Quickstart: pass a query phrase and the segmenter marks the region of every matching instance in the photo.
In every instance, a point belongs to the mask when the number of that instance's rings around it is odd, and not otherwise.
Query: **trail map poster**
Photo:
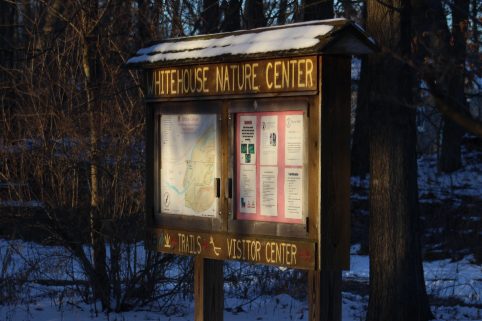
[[[160,153],[161,157],[160,184],[160,205],[161,213],[214,217],[218,211],[217,206],[215,177],[218,177],[217,168],[218,143],[217,138],[217,119],[216,114],[178,114],[174,115],[161,115],[160,126]]]
[[[303,216],[303,206],[304,140],[304,134],[303,111],[285,111],[283,112],[268,112],[238,113],[236,120],[236,159],[237,183],[236,189],[237,219],[291,223],[301,223]]]

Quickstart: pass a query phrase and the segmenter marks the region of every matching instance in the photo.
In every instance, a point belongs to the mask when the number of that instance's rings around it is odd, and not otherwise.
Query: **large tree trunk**
[[[370,292],[367,316],[367,321],[424,321],[431,318],[424,281],[419,235],[418,212],[415,109],[405,107],[410,103],[413,78],[408,67],[386,53],[377,53],[367,58],[367,67],[370,72],[371,92],[369,103],[371,110],[370,139],[370,225],[369,236],[370,258]],[[367,29],[382,45],[403,56],[408,56],[410,49],[410,33],[409,8],[405,2],[394,0],[382,3],[376,0],[367,0]],[[400,9],[396,13],[389,6]]]
[[[448,77],[447,91],[459,104],[467,109],[465,93],[465,71],[466,49],[466,39],[468,24],[469,0],[454,0],[452,6],[452,32],[453,44],[451,49],[453,62],[452,71]],[[462,165],[461,154],[461,147],[464,131],[461,127],[445,117],[444,124],[442,142],[442,147],[439,162],[439,169],[444,172],[451,172],[460,169]]]

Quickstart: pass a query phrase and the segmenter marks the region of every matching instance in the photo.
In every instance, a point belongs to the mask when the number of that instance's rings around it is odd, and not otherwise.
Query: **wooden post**
[[[224,286],[223,265],[223,261],[207,259],[203,259],[202,257],[196,256],[194,260],[194,300],[195,304],[194,319],[196,321],[223,321],[224,303]]]
[[[341,321],[342,300],[341,299],[341,271],[310,271],[308,273],[308,289],[309,321]]]
[[[321,118],[321,176],[320,180],[322,205],[320,215],[320,271],[308,271],[308,277],[309,321],[341,321],[342,302],[341,297],[341,269],[349,269],[350,227],[350,92],[351,81],[350,74],[351,62],[350,57],[330,56],[322,56],[320,68],[320,89],[322,96],[320,107],[322,113]]]

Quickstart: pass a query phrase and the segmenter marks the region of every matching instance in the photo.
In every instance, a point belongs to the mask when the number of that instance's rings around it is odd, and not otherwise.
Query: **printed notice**
[[[236,121],[235,141],[237,182],[236,187],[236,219],[271,222],[299,224],[303,218],[306,197],[303,193],[307,190],[303,175],[307,175],[304,170],[305,162],[305,119],[303,110],[286,110],[288,111],[244,112],[237,114]]]
[[[268,216],[277,216],[278,214],[277,199],[278,201],[278,167],[270,167],[266,166],[260,168],[260,207],[261,215]]]
[[[161,131],[160,136],[161,173],[160,178],[160,208],[162,213],[201,216],[215,216],[217,212],[215,182],[217,163],[216,114],[179,114],[177,115],[162,115],[160,122]]]
[[[303,115],[287,115],[285,119],[285,165],[290,166],[303,166],[303,134],[304,130],[303,125]]]
[[[302,176],[303,168],[285,168],[285,182],[284,186],[285,200],[285,217],[292,219],[302,219],[302,197],[303,193],[302,186]]]
[[[256,166],[250,165],[240,165],[239,184],[240,188],[239,193],[239,207],[241,213],[246,213],[255,214],[256,212]]]
[[[256,138],[257,130],[256,126],[257,118],[256,116],[240,116],[239,136],[240,152],[239,158],[241,164],[256,164],[256,155],[257,151],[256,144]]]
[[[260,153],[260,165],[272,165],[276,166],[278,157],[278,115],[274,116],[262,116],[260,124],[261,124],[261,130]]]

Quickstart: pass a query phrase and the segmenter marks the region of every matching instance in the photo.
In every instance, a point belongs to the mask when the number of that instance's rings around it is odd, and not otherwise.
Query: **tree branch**
[[[436,102],[436,106],[439,111],[445,116],[453,121],[457,124],[462,127],[466,130],[482,138],[482,122],[479,121],[470,114],[465,107],[451,97],[445,94],[432,80],[424,79],[427,83],[430,92]]]
[[[389,54],[394,58],[403,62],[419,74],[422,79],[426,82],[430,93],[436,102],[435,106],[439,112],[460,126],[467,131],[477,136],[482,137],[482,122],[471,115],[467,108],[445,93],[438,85],[431,72],[416,63],[412,60],[402,56],[394,52],[390,49],[386,47],[382,47],[382,52]]]

